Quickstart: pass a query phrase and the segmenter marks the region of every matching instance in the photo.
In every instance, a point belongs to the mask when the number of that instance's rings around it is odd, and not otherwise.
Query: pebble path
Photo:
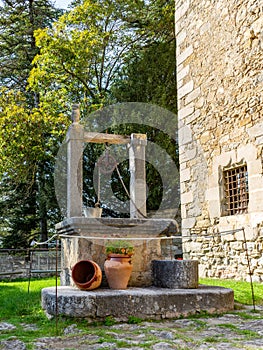
[[[255,312],[248,308],[219,316],[168,320],[157,322],[144,321],[136,324],[120,323],[113,324],[109,326],[89,327],[85,333],[74,324],[66,328],[63,336],[39,338],[29,345],[35,350],[98,350],[102,349],[107,350],[140,350],[144,349],[161,350],[168,350],[172,349],[183,350],[193,349],[198,350],[227,350],[236,349],[256,350],[263,349],[263,308],[257,308]],[[0,350],[26,350],[27,348],[25,343],[14,336],[4,341],[0,341]],[[0,323],[0,334],[14,326],[7,323]],[[31,325],[33,331],[35,326]]]

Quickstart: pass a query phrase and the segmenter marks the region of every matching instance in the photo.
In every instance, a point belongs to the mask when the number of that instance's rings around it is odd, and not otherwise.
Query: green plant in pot
[[[131,258],[134,253],[134,247],[130,242],[121,240],[116,240],[112,239],[105,246],[105,252],[108,258],[105,260],[104,267],[105,274],[110,288],[113,289],[126,289],[132,272],[132,267],[133,269]]]
[[[107,256],[114,254],[123,255],[128,255],[130,258],[134,253],[134,248],[132,244],[130,242],[122,240],[110,240],[105,246],[105,251]]]

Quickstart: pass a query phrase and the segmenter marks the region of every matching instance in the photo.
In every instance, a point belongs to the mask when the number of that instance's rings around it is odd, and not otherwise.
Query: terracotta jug
[[[101,283],[102,279],[102,272],[98,264],[91,260],[81,260],[74,265],[72,269],[72,278],[75,284],[79,289],[84,290],[92,290],[99,287]]]
[[[131,256],[127,255],[117,254],[109,254],[106,261],[105,260],[104,267],[105,273],[109,286],[112,289],[126,289],[130,278],[133,266],[132,265],[131,260]]]

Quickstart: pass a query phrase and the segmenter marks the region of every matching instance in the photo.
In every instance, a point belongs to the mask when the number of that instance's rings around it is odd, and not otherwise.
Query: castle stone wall
[[[261,0],[176,0],[175,22],[177,41],[177,73],[181,191],[182,225],[184,257],[199,260],[200,276],[242,279],[249,279],[249,274],[245,250],[247,246],[251,264],[254,281],[263,281],[263,121],[263,4]],[[225,203],[223,171],[226,167],[238,165],[243,163],[247,164],[249,194],[248,213],[232,215],[226,215],[224,208]],[[223,232],[244,228],[247,243],[245,247],[243,231],[234,232],[227,234]]]

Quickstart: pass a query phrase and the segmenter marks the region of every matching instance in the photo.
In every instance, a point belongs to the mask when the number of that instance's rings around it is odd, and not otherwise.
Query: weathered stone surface
[[[192,288],[198,288],[198,261],[190,260],[154,260],[152,263],[153,279],[153,283],[156,287],[167,288],[179,288],[183,289]]]
[[[17,329],[15,328],[17,327],[12,324],[4,322],[1,322],[0,325],[0,332],[6,331],[8,330],[12,330]]]
[[[57,224],[56,229],[60,235],[86,235],[84,234],[95,235],[97,239],[105,239],[105,235],[109,236],[115,234],[118,238],[121,234],[124,237],[130,237],[128,236],[146,238],[156,237],[162,233],[177,233],[177,225],[175,221],[171,219],[135,219],[113,218],[99,218],[71,217]]]
[[[0,349],[3,350],[26,350],[26,346],[25,343],[17,339],[11,338],[12,339],[1,341],[0,342]]]
[[[247,241],[260,245],[257,235],[263,225],[263,180],[262,176],[263,160],[262,146],[263,140],[263,117],[262,113],[263,103],[262,65],[263,59],[263,8],[260,0],[224,0],[220,1],[194,0],[175,0],[175,19],[177,42],[177,65],[179,133],[179,147],[180,159],[181,203],[183,222],[182,228],[185,235],[190,236],[199,229],[199,241],[203,239],[202,232],[208,233],[212,238],[215,233],[244,227],[247,235]],[[202,261],[201,276],[242,279],[246,280],[249,276],[247,264],[240,263],[243,250],[231,249],[230,245],[216,244],[211,240],[208,253],[204,241],[203,249],[197,251],[194,246],[196,241],[195,237],[184,249],[191,259],[209,258]],[[227,216],[223,172],[226,167],[234,167],[245,162],[247,166],[249,198],[248,213]],[[253,266],[253,278],[263,282],[263,274]],[[196,210],[207,211],[204,218],[199,217]],[[188,156],[192,145],[196,150],[196,155]],[[239,234],[230,234],[233,240],[240,239]],[[258,250],[259,256],[263,254],[262,244]],[[211,222],[202,228],[204,219]],[[204,173],[208,173],[208,182],[204,177]],[[195,222],[192,226],[188,222]],[[200,147],[194,147],[197,143]]]
[[[92,320],[101,320],[108,316],[112,316],[116,319],[122,321],[127,321],[129,316],[138,317],[144,319],[160,319],[171,318],[193,314],[203,311],[210,313],[222,312],[233,309],[234,305],[234,299],[233,290],[219,287],[201,286],[196,289],[171,289],[151,287],[147,288],[130,288],[123,290],[98,289],[93,291],[82,291],[72,287],[58,287],[57,294],[58,315],[86,318]],[[56,315],[56,287],[51,287],[42,289],[42,306],[48,315]]]
[[[143,287],[152,285],[151,266],[152,259],[161,259],[166,250],[167,241],[157,237],[161,236],[174,235],[177,231],[177,225],[176,221],[169,219],[133,219],[107,218],[93,219],[81,217],[72,217],[56,225],[56,228],[62,239],[61,285],[74,285],[71,275],[71,269],[78,261],[89,259],[95,261],[104,272],[104,264],[106,257],[104,247],[105,243],[111,238],[124,240],[129,239],[134,246],[135,252],[132,258],[133,268],[132,274],[129,282],[129,286]],[[103,286],[107,286],[106,279],[103,279]]]
[[[3,252],[0,253],[0,280],[8,278],[8,279],[23,278],[28,278],[30,267],[31,271],[30,273],[34,276],[40,276],[45,277],[50,275],[54,275],[56,268],[56,254],[58,254],[58,265],[57,267],[60,271],[60,251],[57,252],[53,251],[31,251],[31,263],[28,259],[28,253],[26,250],[23,255],[22,253],[18,255],[11,254]]]
[[[251,313],[253,306],[244,306],[238,305],[239,311],[234,310],[225,314],[187,319],[168,319],[160,321],[142,321],[138,320],[139,323],[116,323],[111,317],[112,325],[92,327],[85,327],[77,322],[71,326],[65,327],[63,335],[57,336],[39,338],[27,343],[27,348],[31,348],[35,350],[64,350],[73,349],[84,350],[115,349],[127,350],[131,349],[136,350],[141,350],[146,348],[160,350],[167,349],[202,350],[206,349],[225,350],[233,349],[256,350],[263,349],[263,306],[256,306],[256,310]],[[17,331],[10,332],[9,345],[14,340],[19,338],[11,336]],[[9,349],[3,344],[7,341],[0,341],[0,346],[1,350],[5,350]],[[30,329],[32,325],[23,324],[24,329]],[[108,339],[104,338],[102,334],[107,335]],[[23,341],[24,336],[20,335]]]

